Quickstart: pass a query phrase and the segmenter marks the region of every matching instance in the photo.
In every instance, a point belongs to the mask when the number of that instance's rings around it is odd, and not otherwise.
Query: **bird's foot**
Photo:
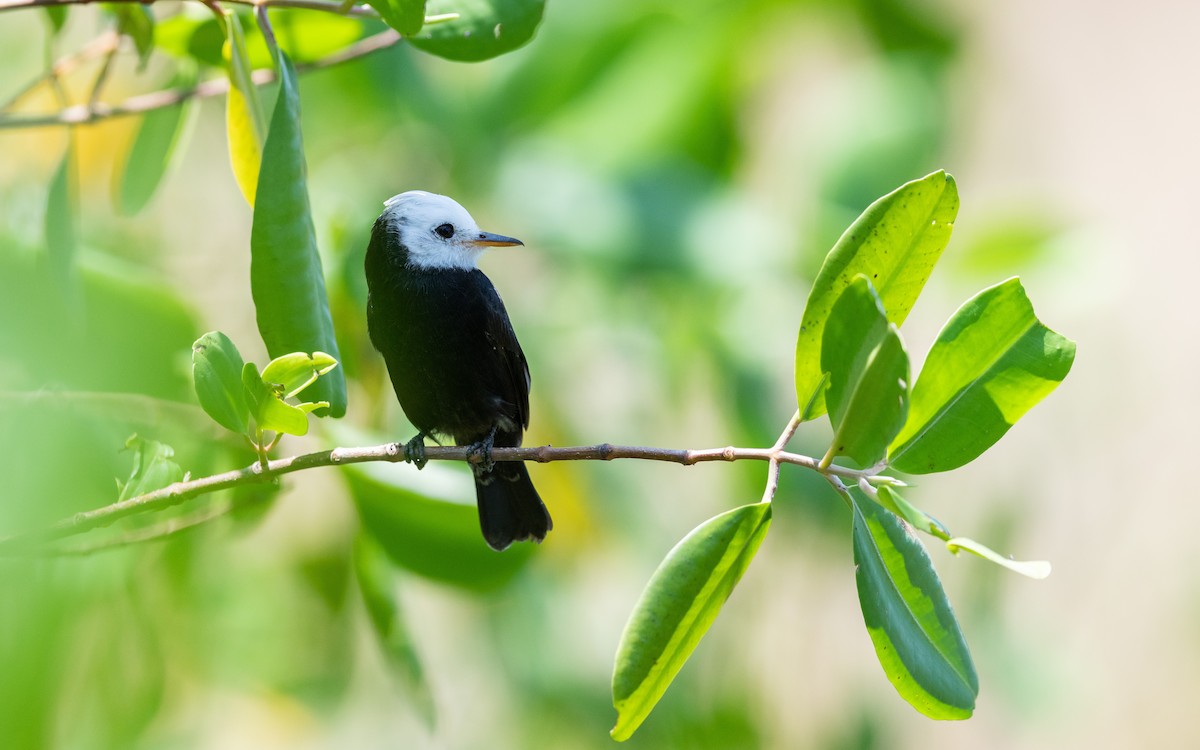
[[[493,470],[495,463],[491,455],[494,442],[497,431],[497,427],[493,426],[487,436],[481,440],[468,446],[466,451],[469,462],[476,455],[481,457],[476,465],[483,473],[489,473]]]
[[[424,440],[426,436],[425,432],[420,432],[404,445],[404,453],[405,461],[414,464],[419,470],[424,468],[428,461],[425,454],[425,447]]]

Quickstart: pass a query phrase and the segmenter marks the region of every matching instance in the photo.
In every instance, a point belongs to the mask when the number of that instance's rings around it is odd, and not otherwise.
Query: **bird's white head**
[[[387,227],[407,250],[409,264],[424,269],[453,269],[470,270],[476,268],[478,258],[486,248],[522,245],[521,241],[513,238],[481,231],[468,212],[458,203],[449,197],[418,190],[413,190],[394,196],[386,201],[382,217]]]

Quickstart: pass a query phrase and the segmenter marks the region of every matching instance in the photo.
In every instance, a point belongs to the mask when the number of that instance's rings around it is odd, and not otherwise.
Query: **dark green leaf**
[[[242,372],[242,380],[249,409],[258,429],[300,436],[307,434],[309,426],[307,411],[283,401],[268,384],[263,381],[256,366],[252,363],[245,363]]]
[[[888,320],[898,326],[905,320],[948,241],[959,204],[955,182],[950,175],[940,171],[904,185],[870,205],[836,243],[821,267],[807,301],[796,345],[795,360],[796,395],[800,406],[807,404],[818,389],[823,374],[820,352],[826,321],[834,303],[856,275],[863,274],[872,282],[887,312]],[[825,412],[824,400],[820,396],[808,418],[814,418]]]
[[[174,155],[181,152],[179,145],[186,141],[195,110],[194,100],[189,99],[177,106],[160,108],[147,112],[143,117],[122,167],[115,173],[118,181],[114,194],[119,212],[127,216],[135,215],[149,202],[172,162]],[[195,73],[175,78],[175,86],[187,87],[195,84]]]
[[[895,325],[888,322],[886,313],[869,280],[858,274],[832,307],[824,331],[821,352],[821,368],[830,376],[826,399],[834,432],[831,454],[849,456],[863,466],[875,465],[885,454],[889,443],[903,425],[907,409],[908,359]]]
[[[151,440],[145,440],[135,435],[130,437],[126,443],[126,448],[134,450],[134,466],[128,481],[121,487],[119,502],[157,490],[182,480],[183,472],[179,465],[172,460],[174,452],[170,446]]]
[[[926,551],[907,524],[877,504],[854,497],[853,543],[857,586],[865,623],[883,670],[901,696],[923,714],[935,719],[965,719],[972,715],[979,688],[972,659],[952,609]]]
[[[426,0],[377,0],[371,4],[386,23],[406,38],[419,32],[424,24]]]
[[[161,50],[177,57],[198,63],[206,67],[223,68],[227,65],[222,49],[228,37],[225,24],[211,15],[201,18],[197,18],[184,14],[178,14],[158,22],[156,26],[155,45]]]
[[[390,670],[408,693],[420,717],[429,729],[435,724],[435,710],[432,693],[394,591],[394,576],[385,554],[376,541],[366,534],[360,534],[354,543],[354,563],[357,579],[364,604]]]
[[[263,370],[262,377],[263,381],[277,387],[277,391],[287,398],[293,397],[322,375],[332,370],[338,363],[334,358],[322,352],[310,354],[295,352],[278,357],[270,362]]]
[[[262,143],[267,130],[266,121],[259,95],[251,76],[252,69],[247,52],[244,34],[237,14],[229,12],[225,14],[226,39],[222,52],[226,62],[230,86],[226,99],[226,115],[227,135],[232,167],[238,185],[248,204],[254,208],[262,156]]]
[[[737,508],[710,519],[690,533],[671,550],[651,579],[630,616],[619,645],[613,675],[613,703],[618,712],[618,719],[610,735],[619,742],[628,739],[647,717],[709,628],[756,553],[770,525],[771,507],[769,503],[758,503]]]
[[[242,377],[245,364],[240,354],[230,339],[221,332],[212,331],[199,338],[192,346],[193,378],[196,393],[201,406],[210,417],[223,426],[236,433],[247,433],[250,411],[246,399]]]
[[[1058,386],[1070,370],[1075,354],[1075,343],[1049,329],[1038,320],[1019,280],[1014,278],[980,292],[956,312],[939,334],[912,392],[911,410],[906,424],[891,446],[889,464],[902,471],[918,474],[950,470],[974,460],[998,440],[1024,414]]]
[[[411,44],[419,49],[451,60],[471,62],[489,59],[521,47],[531,40],[542,18],[545,0],[427,0],[426,13],[431,16],[452,13],[458,14],[458,19],[426,26],[419,35],[411,38]]]
[[[259,330],[272,358],[295,352],[328,352],[335,360],[339,358],[307,191],[305,159],[301,134],[300,105],[295,71],[287,57],[280,52],[279,68],[281,85],[264,150],[251,233],[251,285]],[[347,398],[343,370],[336,369],[303,391],[304,400],[329,402],[332,417],[345,415]]]

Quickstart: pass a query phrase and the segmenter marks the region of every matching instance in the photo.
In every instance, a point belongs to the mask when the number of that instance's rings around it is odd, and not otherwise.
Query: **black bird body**
[[[367,317],[370,338],[385,360],[396,395],[407,417],[420,432],[414,444],[426,435],[449,437],[455,444],[474,446],[484,452],[485,462],[473,465],[481,527],[486,541],[495,549],[504,549],[515,540],[542,540],[553,524],[522,462],[490,463],[489,448],[518,446],[529,423],[529,369],[499,294],[483,272],[453,253],[478,253],[484,245],[519,244],[515,240],[480,232],[463,210],[452,231],[463,234],[458,247],[451,238],[426,238],[424,224],[441,218],[422,220],[423,203],[407,208],[401,200],[395,210],[386,210],[374,224],[364,266],[369,289]],[[411,195],[441,199],[462,210],[448,199],[423,193],[405,193],[389,202]],[[420,243],[426,254],[411,251],[408,245]],[[444,257],[440,241],[447,239]],[[453,226],[444,221],[435,228]]]

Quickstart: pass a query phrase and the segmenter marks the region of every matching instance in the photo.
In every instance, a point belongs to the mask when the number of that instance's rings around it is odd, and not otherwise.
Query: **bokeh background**
[[[527,249],[484,258],[524,344],[535,377],[529,444],[629,443],[676,447],[770,444],[794,410],[791,349],[811,278],[840,231],[875,197],[940,167],[957,176],[963,204],[949,249],[903,331],[917,362],[956,306],[983,286],[1020,274],[1044,322],[1079,342],[1075,369],[1060,388],[972,466],[924,479],[910,497],[952,528],[1020,558],[1050,558],[1055,573],[1039,583],[930,547],[976,659],[982,686],[975,718],[958,724],[929,722],[899,699],[879,669],[857,607],[846,509],[823,484],[799,469],[785,468],[771,535],[711,632],[630,746],[647,748],[1194,747],[1200,744],[1200,597],[1194,496],[1197,236],[1200,6],[1185,0],[977,4],[909,0],[696,2],[613,0],[602,3],[551,2],[535,39],[524,49],[484,64],[455,64],[400,47],[301,77],[311,196],[351,392],[348,418],[282,444],[281,453],[410,437],[364,332],[361,262],[370,225],[388,195],[418,187],[454,195],[486,229],[524,238]],[[490,556],[420,547],[421,495],[470,502],[469,480],[455,467],[312,471],[287,477],[279,494],[260,490],[203,501],[239,505],[236,513],[166,541],[49,560],[0,560],[0,718],[7,748],[609,748],[611,662],[626,616],[659,560],[686,531],[716,512],[760,497],[763,465],[551,464],[532,469],[557,523],[545,545]],[[48,187],[68,140],[64,127],[0,132],[0,532],[29,528],[113,500],[134,459],[120,449],[131,432],[169,443],[194,476],[246,464],[250,456],[204,417],[189,395],[189,343],[202,332],[219,328],[262,364],[248,282],[250,214],[229,171],[220,98],[200,103],[189,142],[153,203],[132,219],[113,210],[112,181],[137,124],[130,118],[77,128],[80,314],[39,281]],[[388,571],[406,625],[384,649],[372,633],[351,577],[351,552],[364,517],[403,562]],[[0,102],[40,75],[47,56],[45,18],[18,10],[0,22]],[[107,92],[111,100],[167,85],[172,66],[121,57]],[[87,42],[103,25],[97,10],[75,8],[59,49]],[[821,455],[824,426],[802,428],[796,449]],[[48,91],[26,99],[21,112],[53,110]],[[66,81],[83,93],[94,67]]]

